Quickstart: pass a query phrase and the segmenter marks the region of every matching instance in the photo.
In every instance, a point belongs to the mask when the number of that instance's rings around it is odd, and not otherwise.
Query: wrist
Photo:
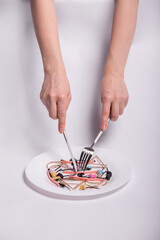
[[[44,73],[46,74],[50,74],[57,73],[55,74],[65,73],[65,68],[63,60],[61,57],[53,57],[55,58],[47,59],[43,58]]]
[[[124,74],[125,64],[122,63],[122,61],[114,56],[112,55],[114,54],[109,53],[107,59],[104,69],[104,74],[110,74],[121,77],[124,77]]]

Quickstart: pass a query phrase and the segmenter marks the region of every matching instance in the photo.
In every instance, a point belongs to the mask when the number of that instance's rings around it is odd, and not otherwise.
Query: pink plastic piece
[[[96,178],[96,174],[94,174],[90,173],[89,176],[89,178]]]

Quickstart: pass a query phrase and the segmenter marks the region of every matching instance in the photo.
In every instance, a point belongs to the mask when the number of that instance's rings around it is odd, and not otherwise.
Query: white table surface
[[[72,201],[49,198],[34,191],[25,184],[24,177],[24,169],[31,159],[40,153],[56,146],[65,146],[63,138],[57,131],[57,123],[49,119],[46,111],[39,100],[39,93],[43,77],[43,73],[39,50],[34,35],[28,1],[12,1],[2,0],[0,4],[0,27],[1,31],[0,48],[0,109],[1,113],[0,122],[1,131],[0,140],[0,240],[57,239],[82,239],[139,240],[160,240],[160,223],[160,179],[159,175],[160,163],[159,157],[160,151],[159,141],[160,137],[160,78],[160,33],[159,28],[160,16],[159,12],[160,4],[158,0],[144,0],[140,1],[138,20],[136,33],[128,59],[125,76],[130,95],[129,104],[124,114],[116,123],[112,123],[106,134],[97,145],[117,151],[129,158],[134,168],[133,176],[130,182],[122,189],[104,198],[88,201]],[[97,132],[100,120],[99,113],[99,106],[93,98],[99,95],[96,91],[96,75],[93,81],[93,85],[89,100],[85,110],[83,104],[85,99],[79,101],[80,96],[79,89],[85,90],[82,86],[78,85],[81,77],[85,79],[93,73],[79,74],[78,69],[86,71],[86,66],[75,61],[71,68],[69,63],[72,63],[73,51],[69,59],[63,36],[63,28],[60,27],[60,33],[62,48],[68,74],[70,79],[73,97],[67,120],[67,131],[73,145],[88,145]],[[80,120],[80,112],[86,113],[91,106],[89,115]],[[61,20],[61,7],[57,4],[58,19]],[[113,10],[113,2],[108,0],[109,8]],[[76,44],[72,48],[76,50]]]

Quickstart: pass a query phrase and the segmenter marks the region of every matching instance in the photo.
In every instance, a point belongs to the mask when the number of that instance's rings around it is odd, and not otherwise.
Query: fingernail
[[[64,128],[60,128],[60,131],[62,134],[64,130],[62,129]]]
[[[104,130],[106,130],[107,126],[108,125],[103,125],[102,128]]]

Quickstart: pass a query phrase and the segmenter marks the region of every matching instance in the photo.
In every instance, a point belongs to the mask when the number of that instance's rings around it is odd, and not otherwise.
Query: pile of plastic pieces
[[[80,190],[84,190],[88,188],[93,189],[98,189],[107,184],[110,179],[112,176],[112,172],[108,170],[108,168],[107,164],[104,164],[100,158],[96,155],[90,160],[85,170],[82,171],[79,167],[79,160],[76,160],[77,168],[77,172],[74,171],[72,160],[67,161],[62,159],[58,161],[52,161],[46,164],[47,171],[47,175],[49,179],[52,183],[58,187],[66,188],[70,190],[74,190],[78,189]]]

